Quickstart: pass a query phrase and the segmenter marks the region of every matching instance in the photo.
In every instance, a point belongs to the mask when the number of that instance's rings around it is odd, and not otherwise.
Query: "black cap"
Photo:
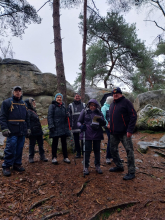
[[[122,92],[120,88],[118,87],[117,87],[113,89],[112,94],[114,94],[118,93],[122,94]]]
[[[17,89],[21,90],[23,89],[19,86],[15,86],[14,88],[13,86],[13,91],[15,91]]]

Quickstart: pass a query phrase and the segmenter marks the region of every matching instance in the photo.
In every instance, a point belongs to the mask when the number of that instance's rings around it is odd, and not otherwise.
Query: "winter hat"
[[[111,104],[113,102],[113,98],[114,97],[111,96],[107,97],[106,102],[107,104]]]
[[[32,104],[33,101],[36,101],[31,97],[23,101],[26,103],[27,107],[27,108],[34,109],[33,105]]]
[[[56,94],[54,99],[56,100],[57,96],[61,96],[63,101],[63,95],[60,93],[58,93]]]
[[[117,87],[113,89],[112,94],[114,94],[118,93],[122,94],[122,92],[120,88],[118,87]]]

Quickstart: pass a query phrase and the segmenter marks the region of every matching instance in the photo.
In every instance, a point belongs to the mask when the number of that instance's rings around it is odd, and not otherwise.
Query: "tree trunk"
[[[57,92],[58,92],[62,93],[64,98],[63,100],[66,105],[66,82],[64,70],[63,58],[62,49],[61,29],[60,24],[60,0],[53,0],[53,24],[54,36],[55,54],[56,67],[57,81]]]
[[[82,64],[82,73],[81,88],[81,98],[84,103],[85,99],[85,84],[86,68],[86,50],[87,34],[87,0],[84,0],[84,11],[83,26],[83,40],[82,53],[83,57]]]

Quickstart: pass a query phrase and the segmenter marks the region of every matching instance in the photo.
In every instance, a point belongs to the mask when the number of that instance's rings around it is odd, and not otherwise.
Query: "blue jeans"
[[[17,165],[21,165],[22,163],[22,156],[23,148],[25,140],[25,136],[10,136],[12,137],[7,137],[6,147],[4,151],[5,154],[4,161],[2,165],[3,168],[8,167],[10,167],[14,165],[14,164]]]
[[[108,137],[108,141],[106,154],[106,158],[110,158],[108,159],[112,158],[112,156],[110,150],[110,131],[106,126],[105,129]]]

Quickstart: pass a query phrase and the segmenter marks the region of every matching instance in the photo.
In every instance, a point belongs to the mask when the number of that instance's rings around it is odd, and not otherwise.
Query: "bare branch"
[[[163,29],[161,30],[165,31],[165,29],[158,25],[156,21],[148,20],[143,20],[146,21],[154,22],[158,28]]]
[[[37,11],[37,12],[41,10],[47,3],[51,1],[52,0],[49,0],[43,4]]]

